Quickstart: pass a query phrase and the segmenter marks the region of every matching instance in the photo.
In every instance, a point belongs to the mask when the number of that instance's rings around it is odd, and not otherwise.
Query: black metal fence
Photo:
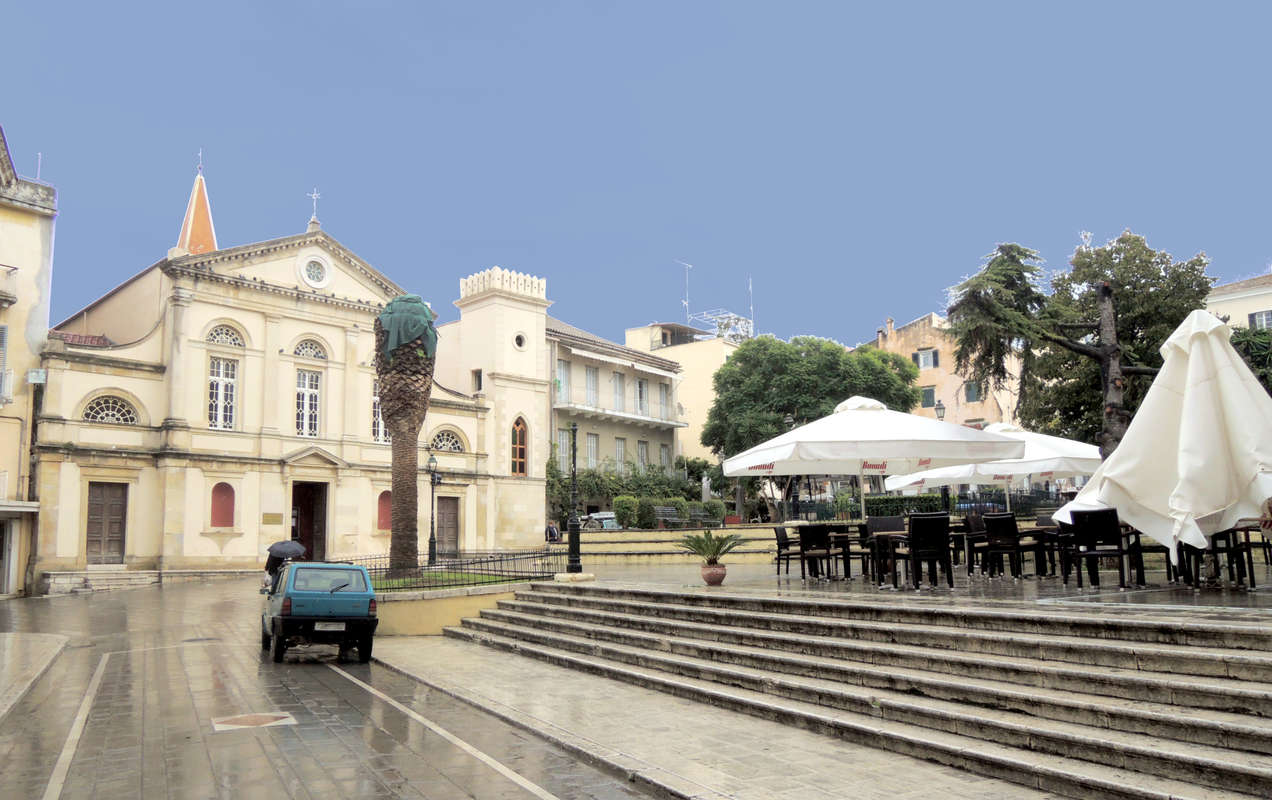
[[[537,550],[472,552],[438,556],[433,565],[427,564],[427,555],[421,555],[417,566],[403,570],[390,568],[390,557],[386,555],[352,558],[350,562],[367,567],[376,591],[416,591],[546,579],[566,571],[567,554],[565,550]]]

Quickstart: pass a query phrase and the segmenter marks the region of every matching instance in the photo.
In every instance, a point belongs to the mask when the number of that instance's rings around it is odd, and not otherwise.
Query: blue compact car
[[[378,622],[375,595],[366,567],[344,563],[310,562],[293,562],[282,565],[270,586],[260,591],[267,596],[261,619],[261,649],[271,650],[273,662],[281,662],[288,647],[313,644],[335,644],[343,656],[356,647],[359,662],[366,663],[371,657],[374,635]]]

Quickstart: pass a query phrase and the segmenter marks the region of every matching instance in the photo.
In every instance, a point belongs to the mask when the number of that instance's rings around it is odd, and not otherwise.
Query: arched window
[[[462,441],[456,433],[448,430],[438,431],[432,439],[429,449],[440,451],[460,452],[464,452],[464,447]]]
[[[227,325],[218,325],[211,330],[206,337],[206,341],[210,343],[218,344],[236,347],[245,347],[245,343],[240,333],[234,327]]]
[[[211,526],[215,528],[234,527],[234,513],[235,495],[233,487],[229,484],[224,482],[219,482],[213,487],[211,495]]]
[[[511,466],[511,474],[515,476],[527,476],[527,427],[523,418],[517,417],[512,429]]]
[[[306,339],[298,343],[294,350],[294,355],[304,357],[324,360],[328,358],[325,348],[318,341],[311,339]]]
[[[96,398],[85,407],[83,418],[88,421],[102,423],[128,425],[135,425],[138,421],[137,413],[129,403],[120,397],[107,395]]]
[[[377,506],[377,530],[391,530],[392,526],[392,506],[391,491],[386,490],[379,494]]]

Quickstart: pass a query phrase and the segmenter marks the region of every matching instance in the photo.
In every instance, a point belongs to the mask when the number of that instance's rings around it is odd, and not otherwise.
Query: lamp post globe
[[[938,421],[943,421],[945,416],[946,408],[940,400],[937,400],[934,409],[935,414]]]
[[[431,499],[430,504],[430,527],[428,545],[428,564],[431,566],[435,564],[437,558],[435,517],[436,513],[436,487],[441,481],[441,476],[437,473],[438,463],[434,455],[430,452],[426,465],[426,469],[430,476]]]

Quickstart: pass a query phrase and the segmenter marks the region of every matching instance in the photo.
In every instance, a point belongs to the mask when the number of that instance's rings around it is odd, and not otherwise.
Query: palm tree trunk
[[[423,419],[416,421],[407,416],[394,419],[394,424],[385,423],[391,435],[392,466],[390,560],[390,576],[400,576],[419,567],[418,526],[418,483],[419,467],[418,438]]]

